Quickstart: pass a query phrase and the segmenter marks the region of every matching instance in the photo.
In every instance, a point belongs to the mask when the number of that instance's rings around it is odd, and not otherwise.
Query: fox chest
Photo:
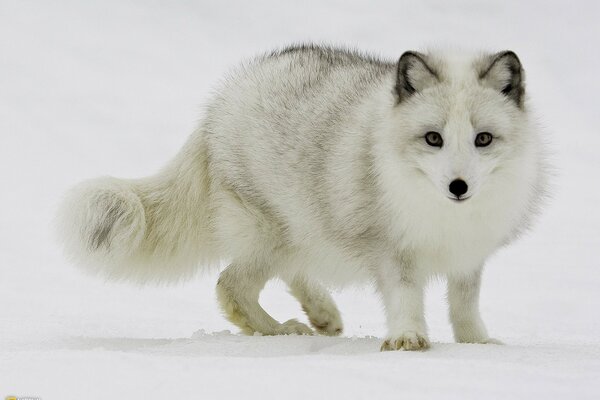
[[[400,246],[405,249],[411,249],[415,256],[414,260],[419,268],[431,273],[438,274],[467,273],[480,268],[486,259],[500,247],[506,241],[510,234],[512,226],[508,217],[499,215],[484,217],[476,214],[468,215],[445,215],[440,213],[429,218],[425,217],[419,220],[414,220],[411,225],[404,227]]]

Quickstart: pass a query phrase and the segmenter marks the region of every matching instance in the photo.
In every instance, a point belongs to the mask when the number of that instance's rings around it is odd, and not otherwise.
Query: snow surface
[[[600,59],[598,54],[600,3],[593,1],[404,1],[368,2],[332,0],[219,2],[101,1],[4,1],[0,2],[0,326],[0,395],[38,396],[44,399],[157,398],[308,398],[503,399],[600,398],[600,277],[599,273],[600,217],[598,104]],[[554,199],[536,228],[516,244],[498,253],[486,267],[481,308],[492,335],[506,342],[506,346],[453,344],[446,314],[443,282],[434,282],[428,291],[427,314],[433,346],[427,353],[378,352],[385,328],[380,304],[371,288],[351,288],[334,294],[345,320],[344,337],[243,337],[220,316],[214,297],[215,273],[177,287],[136,287],[105,283],[83,275],[66,263],[51,234],[50,223],[60,195],[76,181],[104,174],[133,178],[154,172],[176,152],[195,125],[201,105],[222,75],[240,60],[280,45],[309,40],[354,45],[392,58],[406,50],[441,44],[497,50],[511,48],[519,54],[528,73],[528,90],[555,151]],[[280,283],[270,284],[261,299],[266,309],[281,320],[305,317]]]

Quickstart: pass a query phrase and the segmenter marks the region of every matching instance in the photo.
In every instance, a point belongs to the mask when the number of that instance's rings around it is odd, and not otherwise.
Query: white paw
[[[396,337],[390,338],[385,340],[381,347],[381,351],[407,350],[410,351],[420,351],[428,349],[430,346],[429,340],[425,334],[421,334],[413,331],[407,331]]]
[[[312,309],[310,313],[306,312],[310,322],[317,332],[324,335],[335,336],[340,335],[343,330],[343,324],[339,312],[335,309],[331,310],[327,308],[321,308],[316,312]]]
[[[304,335],[313,335],[314,333],[312,329],[305,324],[300,322],[295,319],[291,319],[280,325],[275,329],[275,335],[287,335],[291,334]]]

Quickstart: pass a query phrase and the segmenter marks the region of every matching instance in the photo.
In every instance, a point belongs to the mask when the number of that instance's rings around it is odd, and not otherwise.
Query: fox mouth
[[[451,200],[457,203],[462,202],[467,200],[472,196],[468,196],[466,197],[447,197]]]

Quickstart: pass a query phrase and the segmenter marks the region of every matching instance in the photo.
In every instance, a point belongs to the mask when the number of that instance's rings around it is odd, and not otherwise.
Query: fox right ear
[[[519,59],[515,53],[511,51],[505,51],[489,56],[487,62],[488,65],[481,71],[479,77],[480,81],[486,85],[495,89],[500,92],[508,98],[515,102],[518,107],[522,108],[525,90],[524,77],[524,72]]]
[[[440,79],[437,73],[427,62],[427,57],[423,54],[412,51],[406,51],[400,58],[397,65],[397,74],[395,90],[399,103],[403,101],[415,93],[435,84]]]

